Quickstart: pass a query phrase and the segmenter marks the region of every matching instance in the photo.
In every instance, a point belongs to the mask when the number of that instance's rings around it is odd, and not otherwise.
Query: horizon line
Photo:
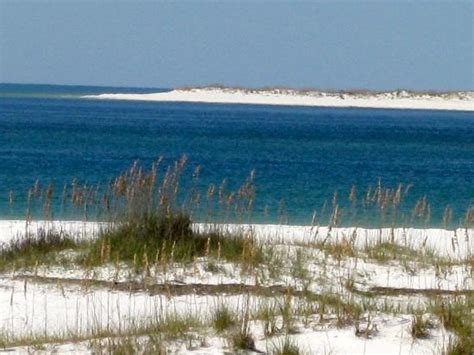
[[[125,85],[88,84],[71,84],[49,83],[21,82],[0,82],[0,85],[19,85],[42,86],[54,86],[77,87],[117,88],[142,89],[179,90],[214,88],[228,89],[249,90],[258,90],[260,91],[277,89],[282,90],[291,90],[300,92],[311,91],[317,92],[338,93],[364,92],[367,93],[384,93],[405,91],[409,93],[436,93],[440,94],[447,93],[474,92],[474,87],[467,89],[444,90],[438,89],[423,89],[419,90],[400,87],[396,87],[389,89],[370,89],[358,87],[339,89],[326,89],[314,87],[300,87],[276,85],[247,86],[235,85],[230,85],[219,83],[214,83],[191,85],[184,85],[172,87],[144,86],[139,86],[133,85],[129,86]]]

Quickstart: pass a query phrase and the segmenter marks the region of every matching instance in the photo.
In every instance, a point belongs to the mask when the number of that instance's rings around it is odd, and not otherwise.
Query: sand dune
[[[382,108],[391,109],[411,109],[444,110],[474,111],[474,92],[433,93],[419,93],[400,91],[375,93],[371,92],[346,92],[340,93],[316,91],[281,89],[268,89],[256,90],[233,88],[225,88],[209,87],[207,88],[177,89],[167,92],[141,94],[111,93],[95,95],[87,95],[82,97],[90,99],[125,100],[166,102],[197,102],[227,104],[243,104],[330,107]]]

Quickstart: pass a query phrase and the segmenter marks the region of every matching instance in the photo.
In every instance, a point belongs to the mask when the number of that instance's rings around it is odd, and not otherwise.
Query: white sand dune
[[[175,296],[126,291],[68,283],[42,283],[34,278],[21,278],[21,275],[68,278],[115,280],[115,265],[106,265],[95,269],[92,274],[80,268],[47,267],[28,272],[20,270],[0,275],[0,333],[22,337],[31,334],[66,336],[70,334],[88,335],[96,329],[105,329],[115,331],[170,315],[193,315],[207,321],[221,303],[237,310],[245,304],[254,312],[264,300],[260,296],[204,294],[194,294]],[[363,248],[376,243],[390,240],[423,251],[429,249],[440,255],[455,259],[471,256],[474,249],[474,229],[458,229],[454,231],[438,229],[361,229],[279,225],[211,224],[195,223],[192,228],[202,231],[217,229],[224,232],[251,234],[258,240],[294,252],[306,244],[323,240],[333,243],[343,242],[350,237],[355,246]],[[375,337],[368,339],[356,336],[352,326],[339,328],[312,318],[306,326],[299,321],[294,322],[298,332],[289,336],[305,353],[336,354],[441,354],[448,344],[451,334],[442,327],[431,329],[429,338],[414,341],[410,334],[412,315],[401,310],[399,314],[375,313],[361,317],[362,326],[371,323],[378,331]],[[433,267],[419,269],[417,273],[411,273],[404,265],[393,263],[380,264],[374,261],[350,258],[340,261],[318,257],[318,251],[314,249],[305,263],[314,281],[308,289],[313,292],[323,291],[344,294],[343,281],[353,276],[356,287],[360,289],[374,286],[450,290],[468,290],[474,287],[469,267],[455,264],[446,275],[439,274]],[[35,233],[40,230],[54,229],[81,238],[93,237],[105,225],[100,223],[75,221],[34,221],[27,224],[24,220],[2,220],[0,224],[0,246],[27,233]],[[211,284],[236,283],[255,284],[256,278],[252,275],[242,276],[238,267],[226,268],[212,275],[198,261],[193,265],[164,272],[156,270],[150,276],[159,282],[163,276],[167,282],[184,284],[205,283]],[[229,345],[223,337],[209,332],[204,347],[200,342],[195,351],[187,350],[188,340],[176,341],[176,353],[224,354]],[[288,335],[277,336],[270,339],[266,336],[261,322],[250,322],[250,331],[255,340],[257,349],[270,350]],[[85,341],[48,345],[48,352],[94,353]],[[423,296],[393,298],[394,305],[410,302],[415,305],[423,302]],[[140,279],[140,275],[131,276],[125,269],[123,275],[118,276],[119,281]],[[32,349],[27,347],[15,347],[6,351],[26,353]],[[294,287],[296,280],[288,280]]]
[[[206,320],[218,306],[223,303],[232,308],[248,302],[245,295],[235,296],[211,296],[189,295],[170,298],[164,295],[151,296],[145,293],[133,293],[104,289],[91,289],[87,291],[78,286],[41,285],[31,282],[26,285],[22,280],[0,279],[0,330],[17,335],[40,334],[60,335],[75,334],[92,334],[94,329],[124,329],[131,324],[144,324],[158,316],[165,317],[167,310],[171,314],[192,315]],[[394,354],[424,354],[429,355],[439,353],[447,346],[449,334],[442,329],[434,329],[429,338],[414,342],[410,335],[411,316],[402,314],[394,316],[381,314],[372,318],[372,323],[377,325],[380,333],[372,339],[356,337],[352,327],[340,329],[330,328],[318,330],[305,329],[291,338],[306,354]],[[221,336],[209,334],[205,346],[190,352],[183,343],[172,353],[183,354],[187,353],[204,354],[226,354],[226,340]],[[72,353],[85,354],[94,353],[85,342],[72,342],[65,344],[57,344],[41,353]],[[249,329],[256,339],[256,348],[264,350],[276,345],[284,339],[285,335],[270,340],[264,335],[262,326],[252,322]],[[7,348],[5,351],[15,353],[32,353],[31,347]],[[250,307],[255,310],[260,299],[253,296],[250,300]]]
[[[258,90],[208,87],[209,88],[178,89],[167,92],[141,94],[111,93],[95,95],[87,95],[82,97],[90,99],[125,100],[166,102],[195,102],[229,104],[283,105],[290,106],[342,107],[369,108],[400,109],[452,110],[469,111],[474,111],[474,92],[438,93],[415,93],[403,91],[376,93],[340,93],[283,89],[266,89]]]
[[[251,225],[239,224],[213,225],[205,224],[195,224],[195,228],[205,230],[215,228],[233,233],[251,233],[256,239],[266,242],[273,243],[296,244],[302,245],[325,241],[336,244],[343,242],[351,241],[355,247],[363,249],[382,242],[393,242],[398,245],[410,248],[421,252],[428,251],[442,257],[454,259],[462,259],[474,255],[474,229],[461,228],[454,230],[437,229],[433,228],[428,229],[412,228],[386,228],[378,229],[347,227],[334,228],[330,229],[326,226],[317,227],[265,224],[255,224]]]
[[[214,224],[194,223],[193,228],[200,231],[207,231],[215,229],[231,234],[239,233],[244,235],[251,233],[257,240],[270,243],[293,244],[303,245],[325,240],[330,243],[338,243],[350,240],[358,248],[362,249],[381,242],[391,242],[416,250],[428,251],[442,257],[446,257],[454,260],[461,259],[474,255],[474,229],[459,228],[455,230],[406,228],[395,228],[371,229],[365,228],[343,227],[330,229],[325,226],[317,227],[268,224]],[[70,234],[79,238],[90,237],[99,232],[101,228],[106,227],[105,223],[73,221],[35,221],[27,223],[23,220],[0,220],[0,245],[20,236],[26,232],[33,233],[40,229],[49,229]]]

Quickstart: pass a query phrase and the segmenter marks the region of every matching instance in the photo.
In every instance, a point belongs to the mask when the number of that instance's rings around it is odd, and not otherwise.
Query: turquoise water
[[[2,219],[25,216],[27,191],[37,179],[46,184],[52,181],[59,191],[75,177],[87,183],[105,182],[125,169],[138,158],[145,166],[162,154],[170,163],[184,153],[189,156],[191,169],[198,164],[202,166],[202,189],[210,182],[218,184],[226,177],[232,187],[240,184],[253,168],[256,172],[257,201],[254,218],[261,222],[276,222],[281,218],[277,212],[280,202],[284,200],[286,222],[293,224],[309,224],[314,210],[320,211],[323,204],[331,202],[334,191],[338,191],[341,204],[349,210],[347,197],[353,183],[363,190],[380,182],[385,186],[396,187],[398,183],[413,184],[404,207],[408,211],[419,197],[427,196],[432,210],[431,226],[440,226],[445,205],[453,207],[455,221],[461,220],[466,209],[474,203],[474,113],[420,110],[351,109],[221,104],[169,103],[135,102],[81,99],[79,95],[120,92],[155,92],[160,89],[108,88],[1,84],[0,89],[0,212]],[[13,191],[15,202],[11,208],[8,203],[9,191]],[[268,206],[268,216],[261,213]]]

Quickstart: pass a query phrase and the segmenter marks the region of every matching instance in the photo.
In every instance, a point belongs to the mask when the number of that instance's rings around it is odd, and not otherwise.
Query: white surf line
[[[462,92],[446,94],[429,94],[401,92],[392,92],[368,94],[338,93],[331,93],[314,91],[306,92],[294,90],[257,90],[206,88],[199,88],[195,89],[178,89],[167,92],[140,94],[112,93],[95,95],[86,95],[81,98],[94,99],[121,100],[167,102],[195,102],[225,104],[283,105],[288,106],[342,107],[395,109],[457,110],[462,111],[474,111],[474,92]]]

